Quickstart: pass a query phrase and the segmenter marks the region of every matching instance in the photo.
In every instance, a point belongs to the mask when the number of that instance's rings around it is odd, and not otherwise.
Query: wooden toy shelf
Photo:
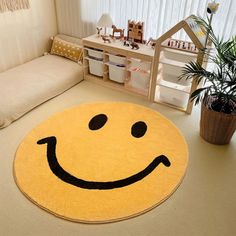
[[[122,46],[124,44],[118,40],[114,42],[108,43],[104,43],[103,40],[95,35],[83,39],[84,63],[83,61],[84,71],[84,78],[89,81],[122,91],[136,94],[141,96],[149,100],[149,93],[151,73],[150,74],[154,54],[154,50],[147,46],[139,43],[139,50],[133,50],[129,47]],[[94,71],[91,70],[94,63]]]
[[[204,53],[202,49],[204,48],[206,36],[197,23],[194,16],[191,16],[177,24],[155,41],[155,47],[154,51],[150,46],[139,44],[139,50],[133,50],[129,47],[125,47],[121,41],[117,40],[110,43],[104,43],[101,37],[97,37],[97,35],[93,35],[83,39],[84,61],[84,77],[85,79],[108,87],[137,94],[153,102],[163,103],[167,105],[184,111],[189,114],[191,113],[193,104],[190,100],[190,95],[197,89],[198,85],[194,79],[190,80],[179,80],[178,76],[182,73],[182,69],[186,63],[193,60],[197,62],[201,65],[203,64]],[[174,39],[172,35],[183,29],[189,37],[192,42]]]
[[[195,61],[201,65],[203,64],[204,52],[203,52],[206,36],[196,21],[195,16],[191,16],[181,21],[156,40],[152,74],[150,94],[150,100],[168,105],[184,111],[189,114],[191,113],[193,104],[190,99],[190,95],[197,89],[198,85],[194,78],[191,80],[184,80],[186,79],[179,80],[178,78],[182,73],[182,68],[190,61]],[[182,28],[192,41],[190,42],[182,40],[174,39],[173,35],[177,33]]]

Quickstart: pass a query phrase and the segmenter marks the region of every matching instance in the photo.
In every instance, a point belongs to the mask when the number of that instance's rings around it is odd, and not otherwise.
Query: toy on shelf
[[[172,48],[179,49],[185,51],[196,53],[197,52],[197,48],[195,44],[194,43],[181,40],[179,40],[170,38],[168,39],[162,43],[162,46]]]
[[[146,44],[148,46],[149,45],[154,49],[156,44],[156,40],[155,40],[151,37],[150,37]]]
[[[137,43],[133,42],[131,42],[130,47],[131,45],[131,49],[139,50],[137,49],[139,49],[139,45]]]
[[[105,42],[103,43],[109,42],[107,43],[111,43],[111,40],[106,36],[103,35],[101,36],[103,41]]]
[[[130,47],[132,48],[130,49],[137,50],[139,49],[139,45],[133,41],[127,40],[126,39],[123,43],[123,46]]]
[[[100,37],[101,36],[101,32],[102,28],[100,27],[101,28],[98,27],[96,28],[97,32],[97,36]]]
[[[130,42],[127,40],[126,39],[123,43],[124,46],[129,47],[130,46]]]
[[[124,37],[124,29],[119,29],[114,25],[112,25],[113,32],[112,33],[112,38],[119,39],[125,38]],[[118,36],[116,35],[118,32],[119,35]]]
[[[133,41],[138,43],[142,43],[144,42],[143,38],[144,30],[144,22],[137,22],[130,20],[128,20],[128,26],[127,39],[129,40],[133,40]]]

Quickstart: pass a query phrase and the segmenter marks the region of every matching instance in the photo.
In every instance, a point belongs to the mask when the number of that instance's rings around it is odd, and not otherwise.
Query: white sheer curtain
[[[104,13],[110,13],[115,25],[120,28],[127,28],[127,23],[129,19],[145,22],[145,37],[146,39],[150,37],[157,38],[177,23],[192,14],[206,17],[206,4],[212,0],[56,0],[57,6],[57,12],[60,32],[65,33],[79,37],[83,37],[95,33],[96,24],[103,12]],[[217,0],[220,4],[219,9],[213,19],[213,26],[217,35],[227,38],[236,34],[236,0]],[[183,32],[182,32],[175,36],[180,39],[185,37]],[[79,14],[79,19],[75,16]]]

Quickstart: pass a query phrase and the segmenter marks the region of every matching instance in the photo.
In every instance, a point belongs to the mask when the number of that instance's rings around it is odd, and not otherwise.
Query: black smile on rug
[[[56,148],[57,140],[55,136],[50,136],[52,137],[47,137],[42,139],[37,142],[37,144],[47,144],[47,158],[49,166],[52,172],[59,178],[63,181],[70,184],[75,186],[78,187],[86,189],[94,189],[107,190],[111,189],[124,187],[132,184],[136,182],[141,180],[148,175],[161,163],[168,168],[171,164],[168,158],[164,155],[162,155],[155,157],[153,161],[145,168],[139,172],[129,177],[122,179],[113,181],[103,182],[92,181],[88,181],[81,179],[78,178],[72,175],[63,169],[59,163],[56,156]]]

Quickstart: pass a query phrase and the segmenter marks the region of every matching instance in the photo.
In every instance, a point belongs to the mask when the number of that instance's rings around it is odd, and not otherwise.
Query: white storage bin
[[[109,57],[109,62],[113,63],[111,64],[121,65],[125,65],[126,63],[126,57],[122,56],[115,55],[109,54],[108,53]]]
[[[159,85],[158,86],[159,93],[158,96],[158,100],[174,105],[178,107],[185,108],[187,105],[189,97],[189,94],[182,91],[177,90]]]
[[[103,75],[103,62],[99,61],[100,60],[88,59],[89,61],[89,70],[90,74],[91,74],[102,77]]]
[[[150,75],[149,73],[143,73],[138,70],[135,70],[131,71],[131,79],[130,77],[129,85],[135,88],[141,89],[145,90],[148,89],[149,85]]]
[[[196,61],[197,55],[192,53],[185,52],[177,50],[169,49],[165,48],[162,53],[162,57],[163,56],[168,59],[179,61],[186,63],[190,61]]]
[[[109,76],[110,80],[112,80],[119,83],[124,83],[125,77],[126,72],[125,67],[120,67],[115,65],[109,64]]]
[[[189,86],[191,84],[192,80],[193,79],[189,79],[187,80],[183,78],[184,79],[179,80],[178,75],[178,74],[175,75],[167,73],[163,73],[162,76],[163,80],[167,81],[181,85],[185,86]]]
[[[88,48],[86,48],[88,51],[88,56],[96,59],[103,60],[103,52],[102,51]]]
[[[132,58],[131,60],[130,58],[130,68],[140,68],[138,69],[149,71],[151,68],[151,62],[145,61],[140,61],[142,60]]]
[[[167,74],[173,75],[177,77],[182,74],[183,67],[180,67],[173,65],[161,63],[162,65],[162,71]]]

